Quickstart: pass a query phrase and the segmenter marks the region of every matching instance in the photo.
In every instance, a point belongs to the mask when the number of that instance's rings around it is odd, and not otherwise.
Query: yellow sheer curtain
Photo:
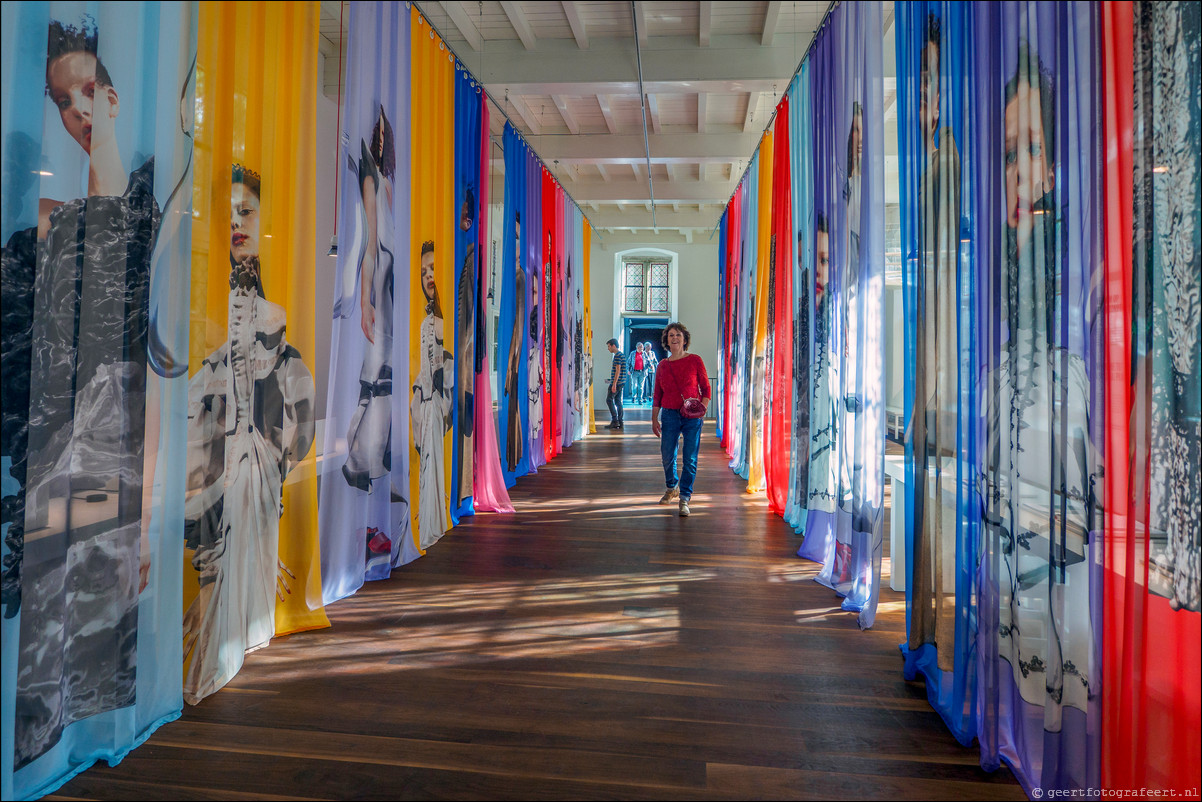
[[[753,353],[751,385],[751,422],[747,492],[759,492],[765,489],[763,457],[764,395],[766,378],[767,320],[769,301],[769,267],[771,256],[770,226],[772,217],[772,188],[774,143],[773,135],[770,130],[764,134],[759,149],[757,244]]]
[[[453,271],[454,241],[453,189],[454,179],[454,59],[443,42],[414,6],[412,13],[411,144],[415,156],[411,169],[411,232],[408,270],[397,268],[398,282],[408,275],[411,320],[409,389],[411,400],[410,506],[415,544],[423,552],[450,528],[450,482],[452,440],[449,415],[453,377],[455,287]],[[436,295],[431,298],[426,281],[432,267]]]
[[[329,626],[321,607],[313,419],[315,162],[319,3],[208,2],[201,4],[198,38],[189,400],[187,546],[185,565],[185,697],[193,702],[221,687],[240,667],[242,649],[260,646],[272,635]]]

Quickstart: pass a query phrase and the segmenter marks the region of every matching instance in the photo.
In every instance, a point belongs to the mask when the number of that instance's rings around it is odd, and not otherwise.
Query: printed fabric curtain
[[[788,146],[790,153],[790,207],[792,215],[789,235],[792,246],[792,295],[787,299],[792,305],[792,364],[786,363],[792,383],[792,435],[790,443],[788,489],[784,518],[798,533],[804,530],[809,484],[810,411],[812,391],[810,382],[814,338],[812,305],[814,274],[813,160],[811,155],[813,146],[810,87],[810,61],[805,60],[787,91],[789,122]]]
[[[738,266],[732,315],[733,334],[730,357],[733,367],[731,398],[731,422],[732,432],[729,450],[731,470],[746,480],[749,475],[749,451],[751,436],[751,409],[750,394],[754,329],[754,315],[753,310],[758,221],[759,152],[757,150],[741,182],[739,193],[743,199],[739,216],[735,254]]]
[[[979,279],[981,250],[972,246],[975,232],[983,230],[975,208],[959,199],[978,197],[978,188],[991,186],[978,168],[976,117],[966,100],[971,86],[968,76],[976,46],[972,5],[938,1],[904,3],[897,7],[898,55],[899,143],[904,169],[900,175],[905,341],[905,388],[907,429],[905,498],[893,500],[907,511],[907,642],[903,647],[906,679],[924,675],[929,699],[961,744],[969,745],[977,735],[975,620],[983,502],[975,482],[982,448],[978,434],[978,357],[973,346],[980,330],[977,302],[984,290]],[[893,570],[904,570],[895,554]]]
[[[491,159],[490,150],[490,113],[487,95],[481,86],[478,148],[479,188],[477,193],[478,217],[475,227],[477,234],[476,246],[478,274],[476,294],[477,318],[475,353],[475,463],[473,473],[473,504],[476,511],[506,513],[513,513],[502,470],[495,414],[493,408],[493,392],[491,376],[494,369],[491,344],[487,340],[489,299],[495,288],[490,287],[489,211]]]
[[[765,489],[764,441],[767,407],[770,396],[766,386],[769,377],[767,364],[769,311],[772,299],[770,292],[772,257],[772,218],[774,155],[774,140],[772,132],[766,132],[761,139],[758,151],[758,174],[757,190],[758,198],[753,235],[756,241],[754,269],[754,294],[750,305],[752,333],[750,359],[748,414],[749,420],[747,458],[747,492],[759,492]]]
[[[2,683],[0,687],[0,797],[39,798],[101,758],[113,764],[180,712],[180,562],[183,556],[187,325],[196,18],[194,7],[183,3],[28,2],[4,4],[0,45],[4,171],[2,197],[2,418],[0,422],[0,487],[3,497]]]
[[[738,340],[737,317],[739,302],[739,285],[741,230],[741,211],[743,203],[744,183],[740,181],[722,217],[723,249],[723,295],[719,327],[722,334],[722,350],[720,354],[720,384],[722,391],[720,402],[722,424],[720,442],[728,456],[732,456],[735,441],[737,405],[738,396],[736,392]]]
[[[183,600],[184,700],[193,704],[224,686],[240,669],[245,651],[266,645],[273,635],[329,626],[322,608],[314,437],[314,249],[318,3],[283,4],[214,2],[200,8],[196,90],[196,153],[192,248],[191,328],[187,412],[187,499],[183,531],[186,545]]]
[[[1200,782],[1200,604],[1199,581],[1202,438],[1202,235],[1200,181],[1202,13],[1195,2],[1104,3],[1101,7],[1105,151],[1106,425],[1107,444],[1103,654],[1104,684],[1101,759],[1103,788],[1198,789]]]
[[[409,275],[409,405],[411,429],[409,503],[414,542],[422,554],[451,528],[455,362],[455,325],[445,323],[448,312],[454,321],[457,271],[452,269],[455,255],[455,230],[462,216],[455,211],[454,129],[456,72],[453,55],[415,6],[411,10],[411,88],[410,143],[416,157],[411,165]]]
[[[880,45],[882,34],[879,2],[838,5],[818,38],[811,55],[815,230],[814,359],[809,476],[810,486],[805,535],[799,555],[823,564],[817,579],[844,597],[842,609],[857,613],[861,628],[873,626],[879,590],[883,537],[884,396],[883,391],[884,196],[883,76]]]
[[[526,244],[521,232],[538,232],[537,224],[529,212],[527,179],[530,156],[516,129],[506,122],[503,136],[505,167],[504,206],[502,228],[500,310],[498,325],[498,444],[506,487],[512,487],[516,479],[529,471],[527,382],[528,316],[527,301],[529,294],[524,266]]]
[[[328,604],[356,592],[365,580],[387,579],[393,567],[417,558],[409,517],[409,394],[394,387],[394,377],[408,375],[409,285],[395,277],[408,275],[410,164],[410,15],[393,3],[352,3],[349,8],[346,91],[339,161],[339,247],[334,298],[332,319],[319,520],[323,601]]]
[[[465,70],[459,70],[455,78],[454,97],[455,101],[454,204],[456,238],[453,265],[455,272],[455,307],[453,437],[454,450],[451,466],[451,503],[452,525],[457,524],[460,518],[474,513],[473,495],[476,435],[474,398],[477,357],[478,328],[483,328],[483,315],[480,309],[478,288],[479,228],[482,169],[482,126],[487,98]]]
[[[793,249],[791,231],[793,227],[789,101],[787,93],[777,107],[773,136],[773,153],[772,210],[769,252],[769,282],[767,300],[767,335],[763,443],[765,485],[770,508],[776,514],[783,515],[787,506],[793,410],[792,396],[793,338]]]
[[[979,739],[982,765],[989,770],[1007,762],[1026,790],[1099,788],[1101,552],[1102,319],[1101,198],[1096,6],[1068,3],[909,4],[898,17],[899,123],[903,153],[903,259],[906,330],[907,466],[907,676],[925,675],[932,703],[962,742]]]

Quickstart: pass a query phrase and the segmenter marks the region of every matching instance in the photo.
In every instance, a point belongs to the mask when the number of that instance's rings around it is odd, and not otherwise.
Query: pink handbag
[[[693,398],[685,400],[680,410],[681,417],[692,419],[700,418],[704,417],[706,410],[705,406],[699,399]]]

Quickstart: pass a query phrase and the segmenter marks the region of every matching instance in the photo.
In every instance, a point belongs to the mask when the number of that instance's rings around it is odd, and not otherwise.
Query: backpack
[[[639,371],[644,370],[644,360],[642,352],[636,352],[634,363],[634,370]]]

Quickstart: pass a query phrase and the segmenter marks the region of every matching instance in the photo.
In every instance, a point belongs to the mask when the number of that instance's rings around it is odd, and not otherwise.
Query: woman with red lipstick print
[[[240,669],[245,651],[266,645],[274,634],[275,602],[291,591],[292,573],[278,558],[282,488],[287,475],[306,456],[314,438],[314,382],[299,353],[286,339],[286,310],[264,298],[259,256],[261,180],[255,172],[235,164],[232,174],[228,341],[207,357],[189,383],[187,499],[185,510],[185,539],[200,579],[200,592],[184,616],[184,699],[193,704],[222,687]]]
[[[451,426],[451,389],[448,380],[453,375],[454,357],[444,346],[444,320],[436,284],[434,242],[426,240],[421,247],[420,275],[421,289],[426,299],[426,315],[420,325],[420,349],[419,364],[410,405],[414,443],[420,458],[419,474],[418,513],[420,548],[426,549],[440,538],[449,527],[447,508],[447,484],[445,472],[444,439]]]

